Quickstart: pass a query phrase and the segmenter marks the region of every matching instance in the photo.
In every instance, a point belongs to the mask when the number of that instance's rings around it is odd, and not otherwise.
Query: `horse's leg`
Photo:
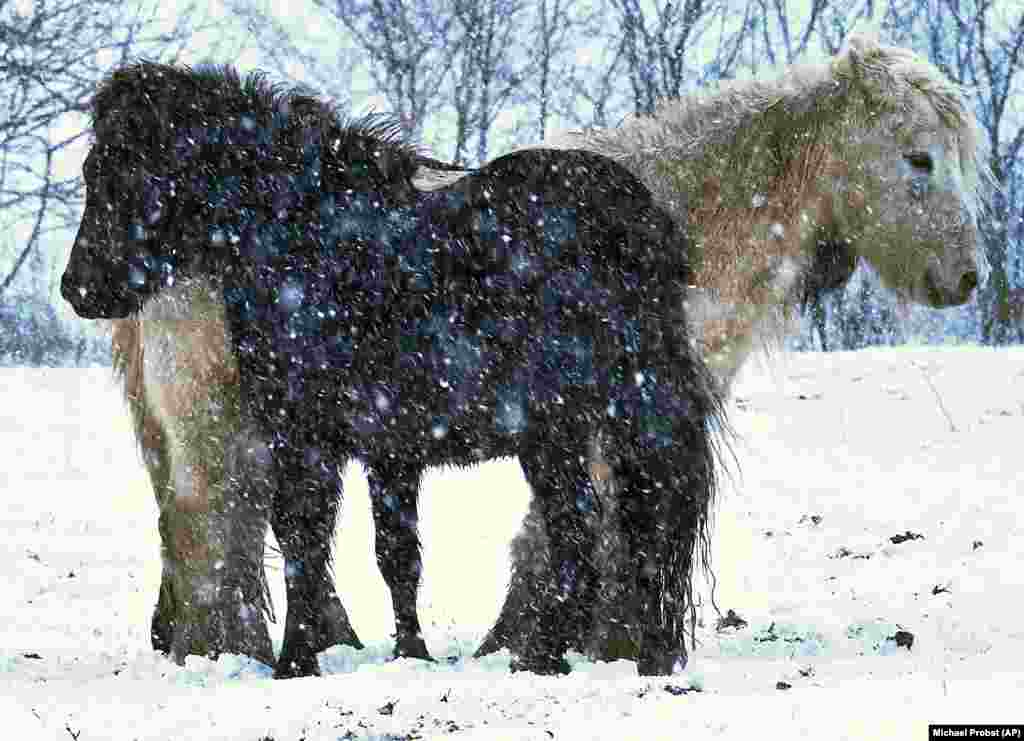
[[[662,492],[665,487],[678,487],[678,478],[671,473],[659,457],[652,456],[623,467],[621,476],[626,480],[621,515],[622,529],[629,543],[631,558],[635,566],[632,583],[641,633],[638,671],[640,675],[667,675],[686,666],[687,659],[684,626],[686,612],[689,607],[687,589],[692,577],[692,559],[695,542],[694,517],[682,515],[690,527],[679,527],[679,522],[670,525],[665,522],[673,509],[665,500],[669,496]]]
[[[543,421],[533,422],[534,433],[519,452],[520,465],[538,503],[549,544],[550,563],[546,576],[535,581],[538,591],[530,602],[521,604],[519,613],[511,617],[533,624],[533,631],[528,641],[518,652],[512,666],[513,670],[526,670],[541,674],[568,673],[569,667],[563,655],[568,648],[590,633],[596,577],[593,555],[596,540],[595,519],[591,515],[599,505],[586,463],[586,441],[573,439],[576,429],[587,426],[571,420],[560,420],[553,424]]]
[[[170,655],[178,605],[174,594],[173,569],[174,558],[173,541],[162,503],[167,492],[171,491],[171,449],[157,416],[147,403],[142,364],[142,325],[137,319],[112,320],[112,354],[116,374],[123,386],[136,437],[158,506],[161,543],[162,574],[157,604],[151,619],[151,642],[155,650]]]
[[[377,564],[391,593],[396,625],[394,656],[432,660],[423,639],[417,613],[417,596],[422,568],[421,549],[418,533],[418,491],[423,469],[389,462],[376,461],[368,463],[368,480],[375,527],[375,545]]]
[[[242,654],[272,665],[273,654],[264,614],[266,596],[262,574],[263,541],[266,525],[266,497],[251,489],[250,462],[232,452],[240,437],[236,386],[208,377],[201,381],[181,368],[193,369],[195,344],[190,336],[155,336],[145,375],[147,416],[141,429],[142,444],[158,503],[163,566],[160,596],[153,620],[154,646],[167,652],[180,664],[188,654],[215,657],[222,653]],[[168,351],[175,353],[176,362],[167,362]]]
[[[138,435],[143,458],[157,501],[159,512],[158,528],[161,539],[161,550],[162,572],[157,604],[151,618],[151,641],[154,649],[170,655],[175,625],[177,620],[178,603],[174,594],[174,581],[172,577],[175,559],[174,552],[174,541],[170,528],[170,523],[160,502],[170,489],[170,454],[165,445],[165,438],[152,416],[140,411],[137,418],[141,423]]]
[[[615,475],[620,487],[619,521],[628,549],[630,609],[639,622],[640,648],[637,660],[640,675],[668,675],[686,665],[685,620],[691,610],[694,557],[705,533],[713,479],[713,457],[704,420],[692,412],[693,407],[681,393],[673,397],[652,391],[655,402],[630,405],[628,425],[617,425],[617,433],[612,443],[616,456]]]
[[[182,663],[188,654],[214,658],[223,653],[244,654],[269,665],[273,664],[273,654],[264,614],[266,596],[263,584],[263,544],[266,525],[265,501],[247,489],[247,478],[236,470],[229,471],[231,453],[224,449],[223,438],[215,435],[202,445],[189,441],[175,454],[167,485],[158,492],[163,562],[161,592],[154,620],[154,643],[161,640],[175,661]],[[201,424],[190,430],[198,433]]]
[[[220,653],[241,653],[252,656],[269,665],[274,664],[265,617],[269,599],[264,572],[264,548],[271,494],[268,451],[262,443],[239,425],[231,436],[220,442],[213,441],[211,445],[217,450],[211,457],[221,464],[220,501],[213,502],[208,518],[208,540],[224,555],[212,565],[217,576],[210,582],[216,585],[218,593],[205,631],[215,637]]]
[[[143,457],[156,496],[159,511],[158,528],[161,539],[162,572],[157,604],[151,618],[151,640],[154,649],[181,659],[189,654],[218,653],[225,642],[201,635],[207,630],[200,600],[192,598],[193,587],[206,559],[196,557],[204,550],[195,537],[205,529],[208,537],[210,521],[202,522],[181,512],[177,502],[171,474],[171,452],[166,445],[166,438],[151,415],[143,418],[140,439]],[[252,553],[235,553],[234,561],[225,563],[224,573],[230,573],[236,561],[239,566],[232,577],[244,593],[254,598],[260,614],[251,617],[245,631],[259,637],[249,655],[269,665],[274,663],[268,633],[266,643],[261,639],[267,628],[257,624],[254,631],[252,621],[261,622],[267,596],[264,592],[262,566],[256,571],[246,564],[255,559],[262,563],[263,539],[254,530],[265,531],[265,525],[257,522],[248,525],[253,531],[251,541]]]
[[[828,351],[828,346],[826,330],[827,328],[826,323],[827,315],[823,297],[819,295],[815,297],[811,309],[811,313],[814,326],[818,332],[823,353]]]
[[[587,517],[594,519],[594,526],[598,535],[593,559],[599,570],[592,611],[593,615],[591,634],[570,636],[568,648],[582,653],[595,660],[612,661],[619,659],[636,660],[639,635],[631,618],[629,601],[623,581],[627,554],[619,526],[617,492],[611,469],[603,457],[600,437],[596,436],[590,440],[588,468],[599,507]],[[511,576],[506,598],[497,620],[473,656],[478,658],[506,647],[514,654],[520,654],[534,632],[536,611],[533,606],[542,590],[541,582],[552,579],[548,541],[540,499],[531,493],[528,510],[520,530],[510,545]]]
[[[640,631],[627,581],[633,573],[629,561],[629,550],[620,525],[620,488],[612,468],[606,459],[604,447],[609,443],[601,434],[591,438],[588,466],[600,506],[594,561],[599,570],[592,612],[593,620],[591,633],[583,639],[580,651],[592,659],[601,661],[636,660],[639,651]]]
[[[531,493],[528,510],[519,533],[515,536],[510,545],[511,574],[505,601],[496,622],[474,654],[476,658],[507,648],[515,655],[523,653],[526,646],[536,629],[536,616],[535,605],[539,594],[543,591],[542,584],[551,578],[549,547],[544,521],[542,501]],[[575,644],[569,648],[578,648]]]
[[[342,483],[339,466],[334,461],[310,460],[309,449],[291,455],[282,451],[277,459],[279,488],[274,498],[271,521],[274,532],[284,557],[286,590],[288,603],[284,639],[274,676],[278,678],[319,675],[316,653],[336,644],[363,648],[335,591],[331,568],[332,547],[337,516],[340,504]]]

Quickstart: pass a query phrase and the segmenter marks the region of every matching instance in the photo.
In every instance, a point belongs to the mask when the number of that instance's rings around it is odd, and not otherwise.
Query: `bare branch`
[[[25,246],[18,256],[8,274],[0,284],[0,296],[4,293],[10,286],[24,263],[37,246],[44,217],[47,213],[47,208],[50,191],[50,178],[52,171],[52,150],[46,146],[44,178],[43,186],[39,195],[39,205],[31,234]],[[45,148],[45,140],[40,139]]]
[[[0,203],[6,226],[31,222],[33,226],[28,245],[16,245],[10,262],[0,253],[0,269],[4,270],[1,292],[12,284],[26,265],[35,270],[30,254],[39,248],[40,237],[55,228],[65,228],[73,222],[82,197],[82,184],[78,177],[57,180],[52,170],[55,155],[66,153],[82,136],[81,130],[59,136],[65,125],[87,111],[94,87],[111,63],[121,63],[140,55],[156,58],[179,54],[197,28],[209,28],[192,3],[181,8],[182,16],[175,20],[158,18],[159,0],[34,0],[22,13],[6,11],[0,17],[0,100],[5,101],[0,110]]]
[[[453,32],[455,17],[454,0],[314,0],[316,5],[327,10],[348,32],[369,61],[367,68],[371,77],[408,129],[417,135],[427,117],[439,107],[439,92],[452,70],[458,50],[458,41]]]

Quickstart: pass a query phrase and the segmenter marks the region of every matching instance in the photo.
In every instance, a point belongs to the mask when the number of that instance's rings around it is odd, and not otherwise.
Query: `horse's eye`
[[[905,160],[909,163],[914,170],[931,175],[934,169],[934,163],[931,155],[926,152],[914,152],[904,155]]]

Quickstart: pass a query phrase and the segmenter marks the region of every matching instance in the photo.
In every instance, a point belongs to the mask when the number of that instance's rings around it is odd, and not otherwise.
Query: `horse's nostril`
[[[959,287],[960,289],[961,295],[969,295],[978,285],[978,273],[972,270],[968,272],[961,278]]]

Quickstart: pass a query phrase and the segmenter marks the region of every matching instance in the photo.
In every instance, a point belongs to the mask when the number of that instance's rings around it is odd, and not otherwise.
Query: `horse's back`
[[[422,195],[413,208],[396,208],[365,194],[339,194],[335,219],[313,225],[304,243],[245,276],[246,285],[228,287],[232,331],[246,380],[242,387],[269,425],[283,418],[318,445],[341,446],[343,455],[364,456],[364,447],[392,446],[397,454],[414,447],[432,463],[514,454],[511,441],[528,412],[553,416],[562,402],[590,415],[608,389],[623,357],[675,319],[669,295],[680,305],[687,270],[682,232],[652,201],[648,189],[612,160],[589,152],[529,150],[501,158],[444,189]],[[253,290],[274,300],[251,300]]]
[[[481,259],[511,252],[518,258],[526,256],[540,266],[539,281],[545,284],[573,269],[594,286],[614,293],[621,301],[636,292],[635,281],[681,282],[689,280],[688,247],[684,229],[656,204],[649,189],[622,165],[603,155],[584,150],[528,149],[502,156],[446,188],[427,194],[427,203],[442,204],[430,221],[446,223],[452,236],[476,252],[469,255],[472,264],[479,264]],[[608,309],[598,291],[582,298],[598,311]],[[488,267],[507,273],[509,265],[491,263]],[[571,286],[560,286],[571,293]]]

